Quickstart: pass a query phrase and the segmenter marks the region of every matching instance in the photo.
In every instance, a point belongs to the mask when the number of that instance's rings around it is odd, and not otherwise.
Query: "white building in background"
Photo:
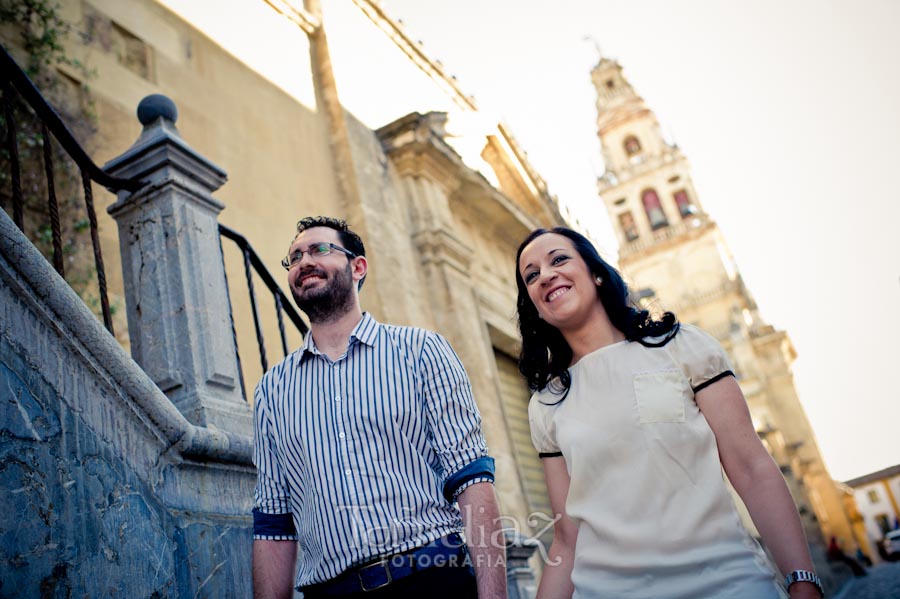
[[[852,488],[858,510],[863,519],[867,536],[874,545],[884,537],[885,533],[898,527],[900,516],[900,464],[847,481],[845,484]]]

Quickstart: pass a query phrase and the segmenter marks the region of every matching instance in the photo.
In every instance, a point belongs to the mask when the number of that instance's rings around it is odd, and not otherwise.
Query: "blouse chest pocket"
[[[687,385],[683,374],[679,369],[641,373],[634,375],[633,384],[639,419],[641,424],[654,423],[674,423],[685,422],[685,393]]]

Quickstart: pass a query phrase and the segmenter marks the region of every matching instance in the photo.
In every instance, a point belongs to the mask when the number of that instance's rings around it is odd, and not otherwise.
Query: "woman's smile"
[[[558,287],[550,292],[547,296],[545,301],[552,302],[559,297],[564,294],[568,291],[570,287],[566,286],[561,286],[563,287]]]

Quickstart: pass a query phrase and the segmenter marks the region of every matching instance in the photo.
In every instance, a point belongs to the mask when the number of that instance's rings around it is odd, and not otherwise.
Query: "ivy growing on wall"
[[[85,34],[63,18],[59,4],[48,0],[0,0],[0,39],[83,146],[88,146],[96,130],[96,118],[87,82],[94,74],[82,63],[68,54],[67,45],[76,34],[86,41]],[[51,140],[54,185],[58,202],[66,280],[88,305],[99,315],[99,296],[80,171],[58,144]],[[50,260],[52,255],[52,233],[50,224],[47,181],[45,173],[41,124],[24,101],[13,93],[12,101],[20,166],[21,184],[24,202],[25,232],[39,250]],[[12,187],[9,152],[4,142],[0,154],[0,200],[5,210],[12,213]],[[7,134],[7,123],[3,117],[0,141],[5,142]]]

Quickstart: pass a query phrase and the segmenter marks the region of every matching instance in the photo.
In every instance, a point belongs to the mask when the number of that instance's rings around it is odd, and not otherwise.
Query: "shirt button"
[[[343,439],[344,437],[345,439],[345,433],[341,432],[340,434],[339,432],[339,438]]]
[[[348,469],[346,469],[345,472],[346,475],[349,476],[352,474],[352,470]]]
[[[334,399],[335,402],[340,402],[341,400],[340,396],[336,396]]]

